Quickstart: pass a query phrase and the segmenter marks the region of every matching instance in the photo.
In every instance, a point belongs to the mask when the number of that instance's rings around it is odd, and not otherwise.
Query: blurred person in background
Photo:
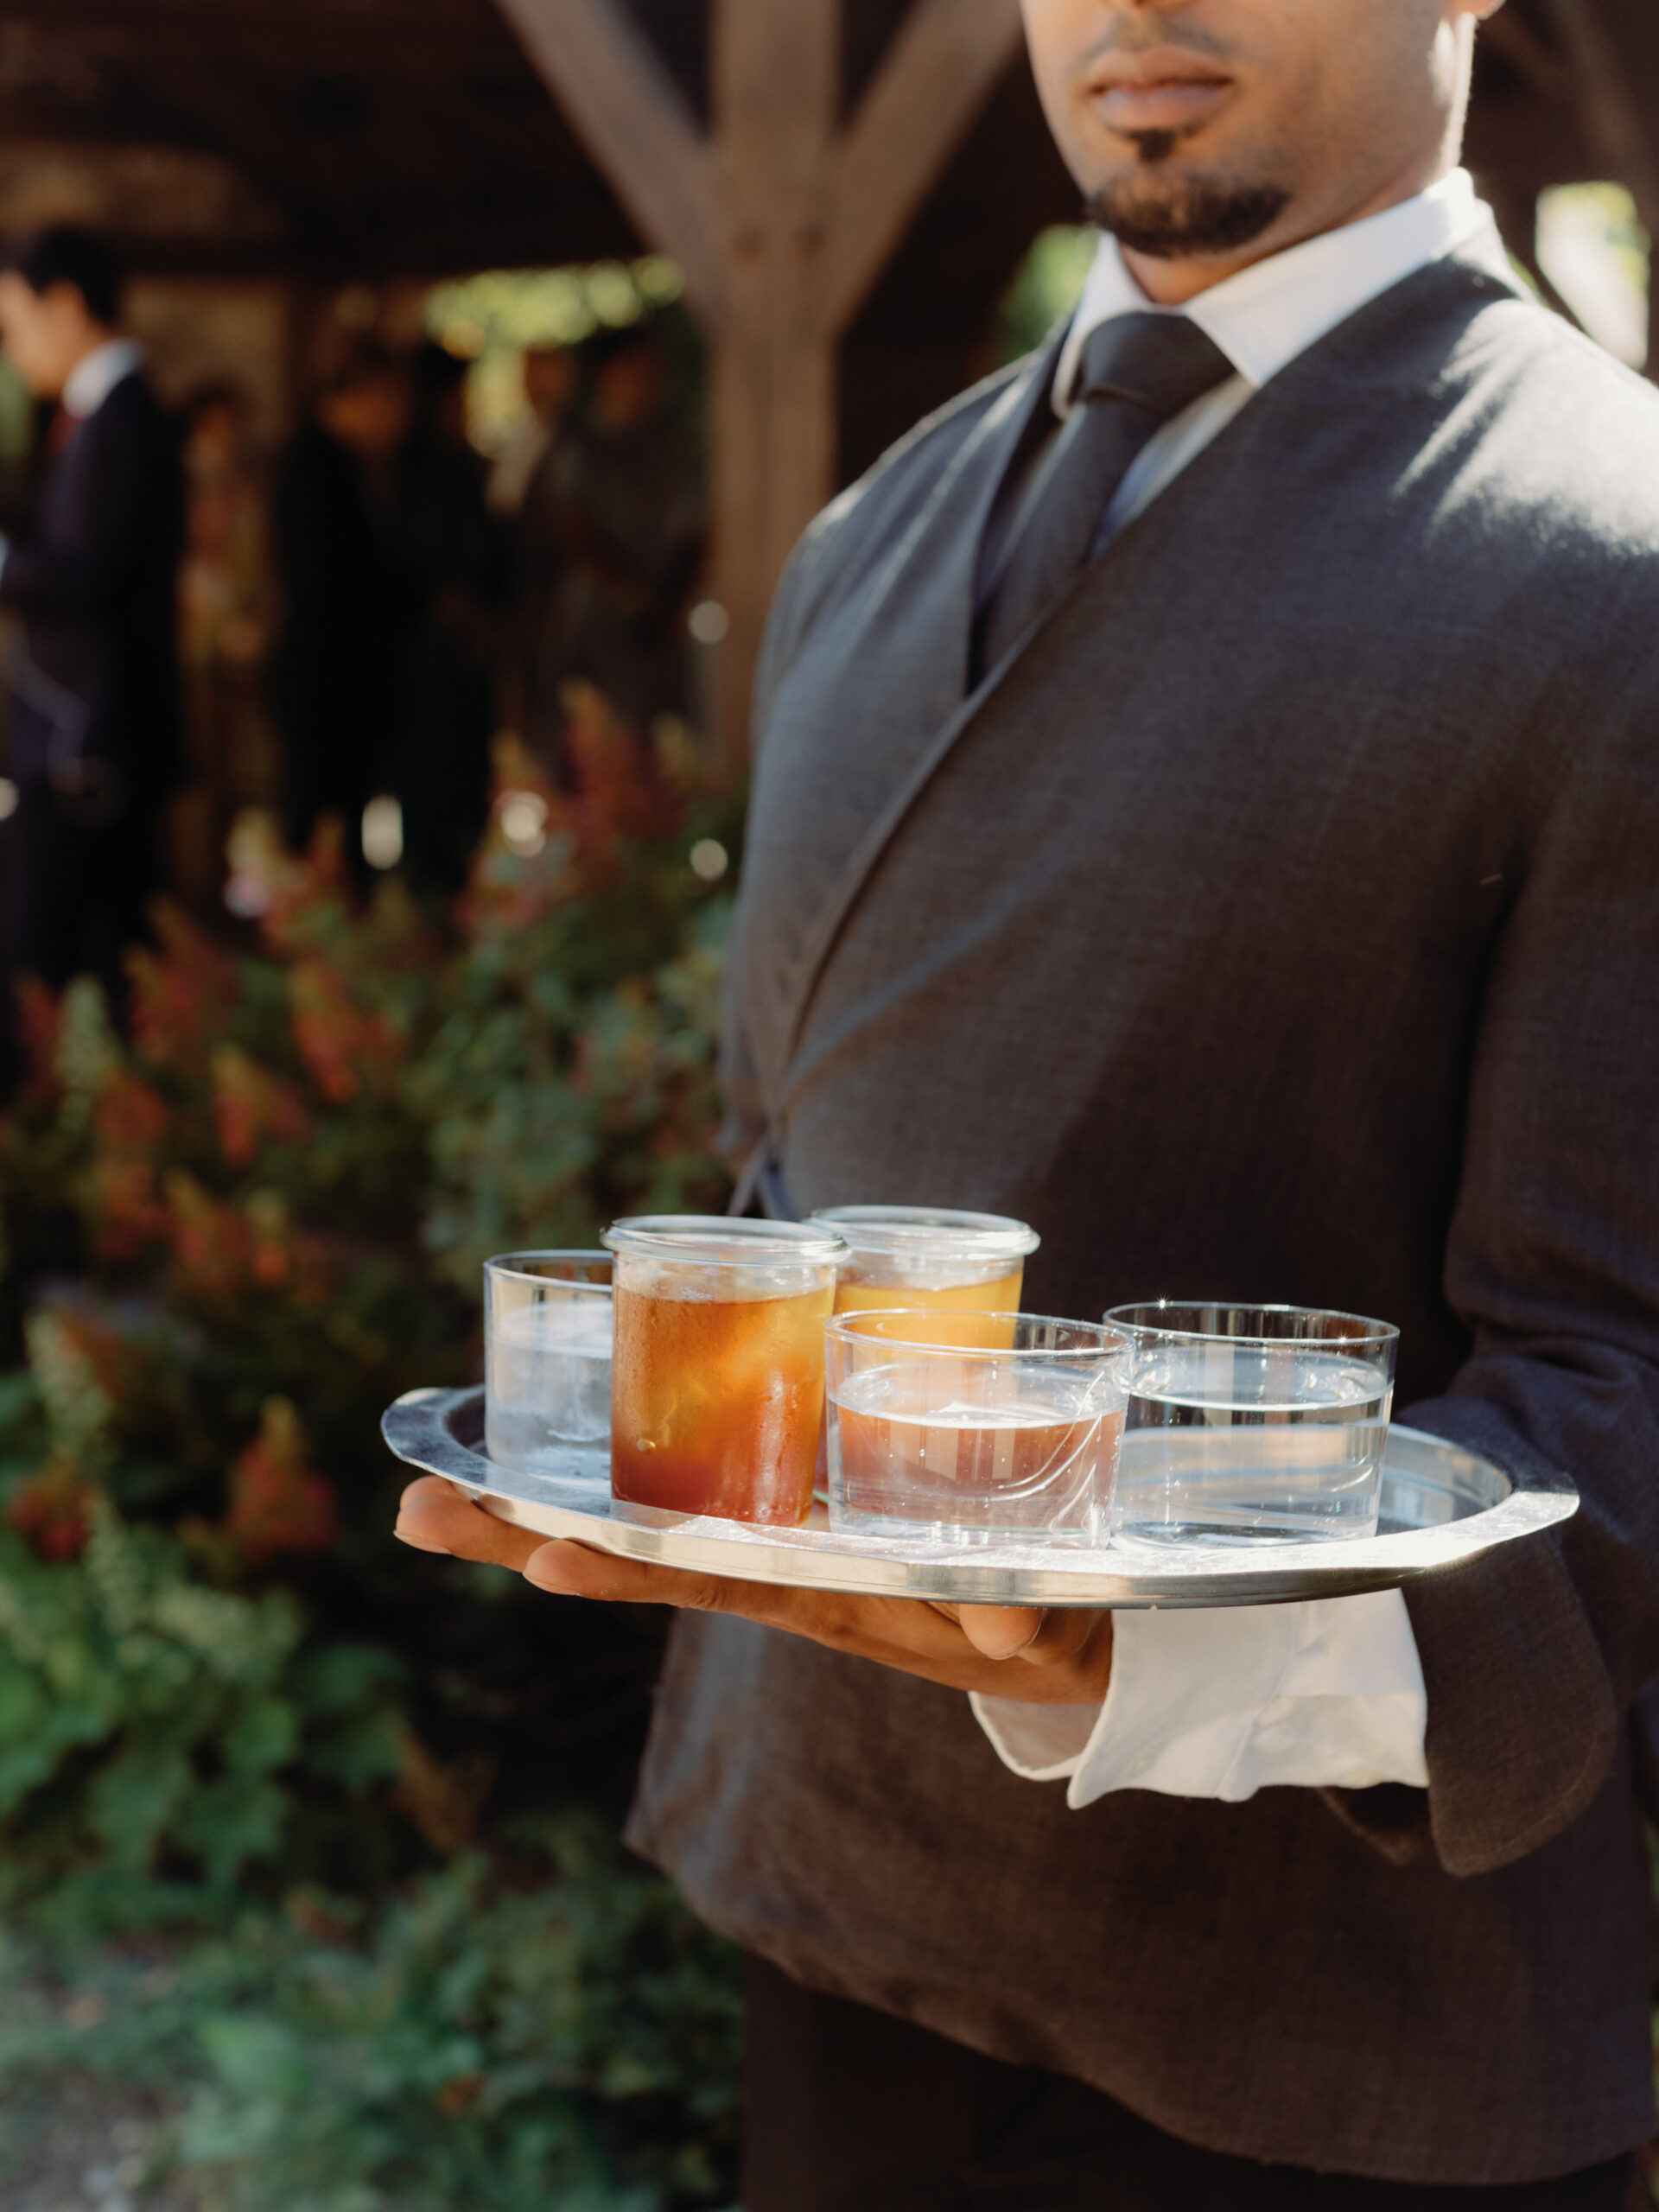
[[[549,346],[526,348],[520,364],[523,393],[527,412],[523,422],[497,456],[490,470],[486,495],[491,512],[509,523],[524,517],[530,494],[564,427],[576,396],[578,378],[575,353],[565,346]]]
[[[394,469],[398,545],[417,595],[417,609],[404,639],[398,722],[385,763],[385,786],[401,804],[404,871],[416,890],[438,896],[459,891],[487,814],[491,742],[496,726],[494,664],[505,647],[512,596],[512,533],[486,505],[487,465],[467,439],[465,397],[467,362],[428,341],[413,360],[414,419]]]
[[[500,668],[499,712],[504,723],[521,733],[537,754],[550,766],[554,760],[559,732],[556,698],[550,715],[538,677],[544,630],[553,612],[554,595],[563,566],[554,498],[564,445],[572,435],[580,378],[577,355],[570,347],[549,346],[527,349],[521,367],[526,418],[495,460],[486,489],[490,510],[513,530],[517,585],[512,634]]]
[[[677,408],[673,372],[660,338],[651,326],[637,326],[588,341],[581,351],[590,378],[575,432],[551,448],[543,480],[531,488],[557,569],[551,578],[535,645],[526,730],[537,749],[556,760],[563,685],[574,677],[597,686],[626,718],[643,728],[658,715],[686,712],[687,660],[682,620],[702,556],[705,527],[701,460]]]
[[[119,1016],[125,995],[122,952],[143,934],[145,906],[156,887],[159,815],[181,770],[175,598],[183,505],[178,434],[143,378],[142,350],[118,329],[122,270],[117,256],[103,241],[68,227],[50,227],[13,242],[0,270],[0,341],[29,391],[52,408],[38,487],[28,524],[0,554],[0,600],[23,619],[4,674],[10,697],[11,773],[19,791],[11,847],[10,956],[15,967],[59,989],[79,971],[98,976]]]
[[[268,481],[251,429],[247,396],[235,383],[215,380],[199,388],[188,403],[185,444],[186,550],[179,585],[180,628],[188,750],[195,787],[175,832],[175,886],[203,912],[217,906],[226,836],[241,806],[276,802],[280,773],[263,680],[275,613]]]
[[[286,830],[296,848],[305,847],[325,814],[342,817],[351,863],[362,879],[360,825],[364,806],[379,789],[397,734],[406,652],[420,610],[420,583],[403,550],[397,462],[414,422],[414,396],[405,367],[381,346],[364,340],[337,363],[314,397],[307,419],[280,466],[275,500],[276,562],[285,613],[273,664],[273,699],[283,742]]]

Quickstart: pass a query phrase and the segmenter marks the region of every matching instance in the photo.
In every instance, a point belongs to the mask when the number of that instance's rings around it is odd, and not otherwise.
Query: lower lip
[[[1096,109],[1109,130],[1125,135],[1154,130],[1181,130],[1209,119],[1225,102],[1232,91],[1230,83],[1221,80],[1199,80],[1141,86],[1118,85],[1094,96]]]

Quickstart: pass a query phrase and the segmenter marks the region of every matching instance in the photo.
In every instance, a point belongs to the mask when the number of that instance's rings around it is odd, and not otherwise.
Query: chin
[[[1196,258],[1234,251],[1253,244],[1274,225],[1290,204],[1292,194],[1284,185],[1160,161],[1154,168],[1143,162],[1107,180],[1087,200],[1089,217],[1130,249],[1155,258]]]

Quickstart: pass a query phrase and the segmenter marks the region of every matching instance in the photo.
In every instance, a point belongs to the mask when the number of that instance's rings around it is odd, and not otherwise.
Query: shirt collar
[[[143,365],[143,349],[130,338],[115,338],[101,343],[79,362],[65,383],[61,403],[67,414],[82,420],[98,411],[117,385]]]
[[[1258,387],[1358,309],[1418,270],[1465,245],[1484,248],[1507,266],[1495,219],[1465,170],[1459,168],[1415,196],[1376,215],[1310,238],[1243,270],[1176,310],[1154,309],[1127,267],[1115,238],[1103,236],[1057,365],[1053,388],[1056,412],[1067,414],[1084,340],[1100,324],[1128,312],[1184,312],[1225,353],[1240,376]]]

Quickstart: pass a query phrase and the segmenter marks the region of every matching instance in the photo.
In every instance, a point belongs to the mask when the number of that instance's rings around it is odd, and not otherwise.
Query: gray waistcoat
[[[1627,1747],[1630,1712],[1659,1659],[1659,398],[1479,266],[1454,260],[1408,279],[1288,367],[1112,547],[970,700],[963,701],[974,543],[1047,361],[983,386],[913,435],[810,533],[781,593],[769,647],[729,1058],[739,1117],[771,1131],[796,1201],[912,1200],[1018,1213],[1042,1230],[1027,1304],[1078,1316],[1157,1294],[1311,1301],[1388,1316],[1402,1325],[1402,1410],[1536,1480],[1571,1472],[1587,1501],[1577,1522],[1409,1599],[1430,1696],[1428,1792],[1268,1790],[1239,1807],[1122,1791],[1082,1813],[1001,1769],[961,1697],[744,1624],[689,1620],[676,1632],[631,1833],[709,1918],[810,1984],[889,2009],[998,2056],[1076,2074],[1177,2134],[1226,2152],[1403,2180],[1478,2183],[1557,2174],[1627,2148],[1650,2129],[1643,1878]]]

